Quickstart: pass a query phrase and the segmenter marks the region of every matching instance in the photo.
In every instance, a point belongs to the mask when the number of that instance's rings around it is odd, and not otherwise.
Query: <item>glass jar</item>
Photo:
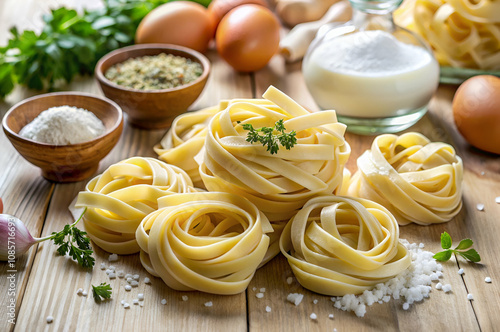
[[[360,134],[392,133],[406,129],[418,121],[427,111],[428,104],[439,84],[439,65],[425,41],[415,34],[394,24],[392,12],[401,4],[402,0],[373,1],[367,0],[350,0],[353,11],[352,20],[344,24],[328,24],[321,27],[305,55],[302,66],[303,75],[308,89],[320,108],[336,110],[339,121],[345,123],[348,131]]]

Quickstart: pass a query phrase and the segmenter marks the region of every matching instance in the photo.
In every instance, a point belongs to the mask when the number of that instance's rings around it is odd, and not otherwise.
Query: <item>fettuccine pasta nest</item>
[[[240,100],[231,100],[225,109],[217,113],[209,123],[200,170],[200,175],[208,191],[220,191],[233,193],[249,199],[253,203],[267,216],[275,228],[269,253],[266,259],[270,259],[279,252],[277,239],[284,225],[308,199],[319,194],[332,193],[342,184],[344,166],[350,154],[350,148],[344,137],[346,126],[337,122],[335,111],[309,112],[283,93],[272,86],[263,94],[264,99]],[[286,131],[296,130],[297,144],[288,151],[282,146],[276,154],[271,154],[260,143],[250,143],[246,141],[247,131],[243,128],[243,124],[252,124],[254,128],[273,127],[277,121],[283,119]]]
[[[181,291],[196,290],[211,293],[225,295],[241,293],[246,289],[257,268],[263,259],[269,244],[269,237],[264,233],[273,231],[269,222],[263,213],[258,210],[256,206],[244,198],[233,194],[218,192],[201,192],[166,196],[159,199],[159,209],[145,217],[137,231],[137,239],[141,249],[141,263],[152,274],[161,277],[170,288]]]
[[[406,249],[399,241],[399,227],[393,215],[381,205],[364,199],[327,195],[311,198],[304,206],[288,223],[280,239],[280,249],[287,259],[297,279],[302,286],[317,293],[332,296],[343,296],[347,294],[360,294],[378,284],[386,281],[407,269],[412,260]]]
[[[195,192],[192,181],[186,173],[181,169],[153,158],[133,157],[112,165],[100,175],[88,182],[84,191],[79,193],[74,207],[87,209],[83,217],[84,226],[90,238],[100,247],[109,252],[120,254],[130,254],[140,252],[135,236],[136,230],[144,217],[158,208],[158,198],[175,193]]]
[[[477,68],[485,70],[500,70],[500,2],[496,0],[406,0],[401,7],[395,13],[395,19],[396,23],[416,32],[422,36],[432,47],[438,62],[442,65],[465,68]]]
[[[388,134],[380,135],[373,141],[371,149],[362,154],[357,161],[358,170],[350,181],[345,195],[365,198],[381,204],[387,208],[394,214],[400,225],[405,225],[412,222],[423,225],[447,222],[460,212],[462,204],[462,190],[463,166],[461,158],[457,156],[453,147],[449,144],[438,142],[432,142],[422,134],[411,132],[399,136]]]

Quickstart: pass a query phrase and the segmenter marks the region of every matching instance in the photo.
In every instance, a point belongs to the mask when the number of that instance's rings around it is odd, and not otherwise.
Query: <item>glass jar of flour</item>
[[[373,1],[367,0],[350,0],[353,11],[352,21],[342,25],[328,24],[322,27],[311,44],[303,61],[302,70],[308,89],[320,108],[336,110],[340,122],[346,123],[348,131],[361,134],[372,134],[397,132],[407,128],[415,123],[426,113],[428,104],[439,83],[439,66],[428,45],[415,34],[394,24],[391,13],[401,4],[402,0]]]

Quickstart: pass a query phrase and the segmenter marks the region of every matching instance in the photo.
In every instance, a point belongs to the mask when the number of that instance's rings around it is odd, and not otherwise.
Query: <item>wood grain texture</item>
[[[370,305],[364,318],[334,308],[331,298],[305,290],[296,280],[285,258],[280,255],[258,270],[246,292],[235,296],[218,296],[196,292],[180,292],[169,289],[160,279],[150,276],[141,266],[138,255],[122,256],[113,264],[117,270],[140,275],[140,285],[129,292],[124,290],[125,280],[118,278],[111,281],[100,267],[101,261],[110,266],[107,253],[95,247],[96,266],[91,272],[80,268],[68,258],[57,257],[52,243],[44,243],[30,249],[29,253],[16,261],[16,325],[9,325],[6,319],[9,283],[5,282],[10,267],[0,262],[0,331],[132,331],[331,331],[335,328],[339,331],[496,331],[500,325],[500,284],[496,277],[500,275],[499,204],[495,203],[495,197],[500,196],[500,158],[470,147],[458,133],[453,123],[450,102],[457,87],[442,85],[434,97],[427,116],[406,131],[419,131],[434,141],[442,141],[452,144],[465,163],[463,210],[448,223],[430,226],[408,225],[400,229],[401,237],[415,243],[425,243],[425,250],[440,251],[440,234],[446,230],[455,241],[469,236],[482,257],[481,264],[472,264],[455,258],[443,264],[444,277],[440,282],[451,284],[453,292],[447,293],[433,289],[429,298],[403,311],[401,301]],[[79,191],[84,188],[86,181],[67,184],[52,184],[41,177],[38,169],[19,156],[2,131],[0,135],[0,196],[4,200],[6,212],[17,216],[25,222],[33,235],[47,235],[73,221],[67,207]],[[300,63],[286,64],[281,57],[274,57],[266,68],[252,75],[236,73],[211,50],[206,54],[213,65],[205,89],[189,110],[195,110],[215,105],[222,99],[260,97],[269,85],[275,85],[312,111],[318,110],[303,81]],[[7,27],[16,22],[22,28],[40,28],[39,14],[63,3],[81,8],[84,1],[0,0],[0,45],[7,37]],[[102,161],[94,175],[101,173],[112,164],[132,156],[157,157],[152,147],[161,140],[167,129],[149,130],[134,128],[127,124],[118,143]],[[356,157],[369,147],[373,137],[345,134],[352,150],[347,166],[352,172],[356,171]],[[90,294],[91,285],[109,281],[113,289],[112,300],[96,305]],[[103,95],[94,77],[82,77],[69,84],[66,89]],[[2,118],[12,105],[39,92],[18,88],[4,101],[0,101],[0,114]],[[288,293],[303,293],[304,299],[298,307],[286,300]],[[143,306],[132,304],[140,292],[146,297]],[[85,289],[89,294],[86,298],[75,293],[79,287]],[[98,6],[100,0],[85,1],[85,6]],[[46,324],[46,318],[49,314],[55,318],[53,324]],[[477,203],[485,204],[484,212],[476,210]],[[120,303],[127,300],[131,307],[125,310]],[[483,282],[486,275],[494,281],[490,284]],[[255,297],[265,287],[263,299]],[[468,292],[474,295],[473,302],[466,299]],[[151,284],[144,284],[144,277],[151,278]],[[313,312],[317,315],[316,321],[309,318]],[[456,272],[461,268],[466,272],[461,276]],[[292,284],[287,283],[287,277],[292,277]],[[189,297],[185,302],[182,298],[183,294]],[[159,302],[166,298],[166,306]],[[211,300],[212,307],[204,306]]]

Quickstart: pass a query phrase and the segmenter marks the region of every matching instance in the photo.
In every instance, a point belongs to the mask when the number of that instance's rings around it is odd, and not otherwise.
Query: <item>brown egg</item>
[[[156,8],[146,15],[138,27],[136,34],[136,43],[163,43],[184,46],[202,52],[206,51],[214,33],[214,23],[212,18],[207,9],[198,3],[186,1],[174,1],[162,5]]]
[[[489,75],[479,75],[471,78],[462,83],[454,95],[452,106],[455,123],[459,131],[470,144],[485,151],[500,154],[500,78]]]
[[[208,9],[209,13],[213,16],[215,27],[216,28],[224,16],[231,10],[241,5],[246,4],[254,4],[261,5],[267,7],[268,5],[266,0],[214,0],[209,4]]]
[[[258,70],[264,67],[278,50],[280,37],[280,23],[274,14],[268,9],[262,6],[253,4],[248,4],[236,7],[223,17],[216,32],[216,45],[219,55],[235,69],[242,72],[249,72]]]

